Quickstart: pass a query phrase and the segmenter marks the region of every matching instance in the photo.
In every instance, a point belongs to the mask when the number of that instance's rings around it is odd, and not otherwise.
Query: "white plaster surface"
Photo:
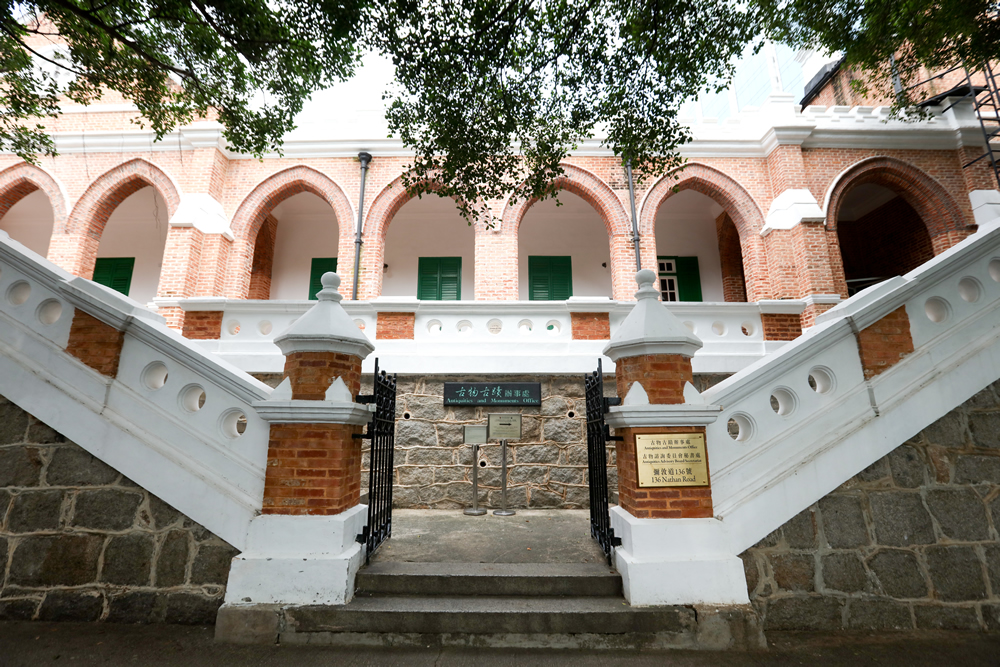
[[[709,197],[693,190],[684,190],[668,198],[658,210],[655,221],[656,250],[658,256],[698,256],[703,302],[724,302],[724,296],[716,220],[723,211],[722,207]]]
[[[152,187],[145,187],[125,199],[110,216],[101,238],[97,257],[134,257],[135,261],[130,289],[128,296],[139,303],[149,303],[156,296],[168,228],[168,211],[166,203]]]
[[[43,256],[47,253],[53,229],[53,210],[46,194],[42,190],[37,190],[20,199],[0,220],[0,230],[6,231],[11,238],[21,243],[39,255]]]
[[[339,249],[339,223],[332,207],[315,194],[304,192],[290,197],[276,206],[271,213],[278,219],[272,270],[270,298],[279,300],[286,299],[308,299],[311,262],[313,258],[337,257]],[[352,269],[338,266],[339,271]]]
[[[563,191],[559,193],[560,207],[553,199],[535,203],[524,215],[518,233],[518,299],[528,300],[528,278],[529,256],[571,256],[573,296],[612,296],[612,286],[609,239],[605,225],[599,213],[587,202],[573,193]]]

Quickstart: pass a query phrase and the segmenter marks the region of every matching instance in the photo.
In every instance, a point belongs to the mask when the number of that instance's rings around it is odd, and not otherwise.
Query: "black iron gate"
[[[387,375],[385,371],[379,372],[377,359],[375,359],[374,393],[370,395],[360,395],[356,398],[359,403],[376,405],[365,434],[358,434],[354,437],[370,440],[368,522],[363,532],[357,536],[357,541],[366,545],[366,565],[377,548],[391,535],[391,519],[394,461],[394,442],[397,382],[396,375]]]
[[[589,483],[591,528],[592,536],[599,542],[607,557],[609,565],[613,564],[612,559],[613,547],[621,545],[621,539],[614,536],[610,523],[606,444],[610,441],[621,440],[620,436],[611,436],[604,418],[611,405],[619,405],[620,398],[605,398],[603,394],[603,376],[601,360],[599,358],[597,370],[585,377],[585,392],[587,427],[588,461],[588,479]]]

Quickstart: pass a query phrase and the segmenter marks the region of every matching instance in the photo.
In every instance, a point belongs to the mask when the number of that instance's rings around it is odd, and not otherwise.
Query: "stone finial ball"
[[[341,279],[338,274],[331,272],[326,272],[321,277],[321,283],[324,289],[332,289],[336,290],[341,284]]]
[[[645,285],[651,285],[655,283],[658,275],[652,270],[648,269],[642,269],[636,273],[635,278],[637,284],[641,287]]]

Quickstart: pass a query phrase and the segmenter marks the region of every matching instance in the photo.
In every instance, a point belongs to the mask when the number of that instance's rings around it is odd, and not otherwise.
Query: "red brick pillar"
[[[317,304],[274,341],[286,356],[285,378],[268,401],[254,407],[271,424],[262,513],[288,515],[337,515],[359,504],[361,475],[361,440],[353,436],[360,433],[371,415],[365,406],[354,402],[360,388],[361,362],[374,348],[340,305],[341,295],[336,291],[340,278],[329,272],[322,277],[324,289],[319,292]]]
[[[684,406],[692,377],[691,358],[703,344],[658,299],[654,272],[644,269],[635,275],[640,288],[636,294],[637,304],[603,352],[616,363],[616,382],[623,404],[609,419],[622,440],[617,443],[617,458],[620,507],[636,518],[709,518],[713,516],[710,482],[706,474],[703,484],[695,486],[642,486],[636,436],[660,435],[669,441],[680,440],[684,436],[699,436],[704,443],[705,425],[715,419],[704,420],[704,406],[692,406],[690,421],[686,423]],[[629,416],[631,409],[639,406],[644,416],[635,420]],[[664,468],[674,470],[674,461],[664,461]],[[650,406],[665,406],[663,411],[650,411]],[[707,451],[703,455],[707,467]]]

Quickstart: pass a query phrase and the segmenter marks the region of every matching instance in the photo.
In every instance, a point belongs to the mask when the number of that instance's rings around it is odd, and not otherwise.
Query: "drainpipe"
[[[631,167],[631,161],[629,158],[625,165],[629,188],[632,222],[632,239],[635,249],[636,271],[641,270],[641,263],[639,237],[635,201],[635,197],[633,177]]]
[[[352,296],[352,300],[357,300],[359,281],[359,275],[362,241],[363,218],[364,212],[364,199],[366,175],[372,156],[366,152],[360,152],[358,156],[361,166],[360,188],[358,214],[355,244],[354,273]]]

